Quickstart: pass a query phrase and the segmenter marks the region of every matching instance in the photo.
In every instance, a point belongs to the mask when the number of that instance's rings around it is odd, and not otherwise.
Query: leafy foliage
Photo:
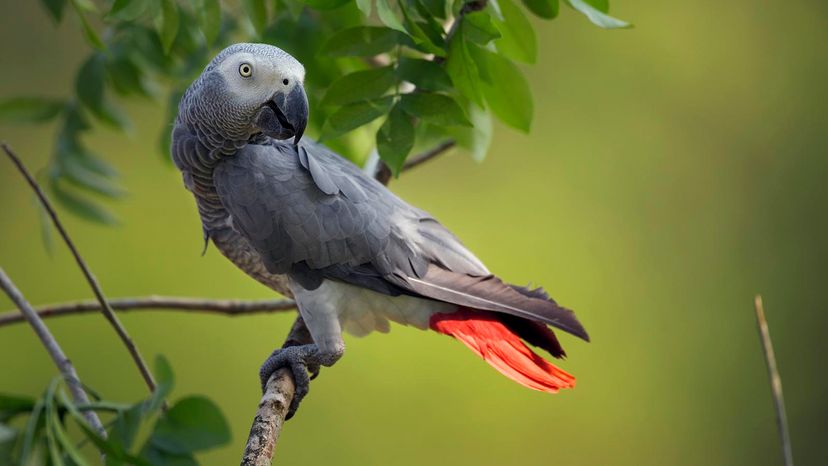
[[[157,389],[149,398],[131,405],[102,401],[96,401],[84,406],[77,405],[67,396],[60,379],[55,379],[39,399],[13,396],[0,394],[0,464],[36,464],[85,466],[98,463],[96,456],[101,452],[106,455],[107,465],[157,466],[174,464],[197,465],[194,454],[230,442],[230,434],[227,422],[215,404],[203,397],[191,396],[180,399],[164,412],[160,407],[173,388],[173,375],[169,365],[162,356],[156,361]],[[81,412],[92,409],[101,416],[108,416],[107,438],[103,438],[87,422]],[[70,432],[78,432],[77,439]]]
[[[82,136],[92,128],[91,120],[124,131],[131,125],[115,101],[132,96],[159,99],[163,89],[169,93],[167,117],[160,138],[161,152],[168,158],[170,127],[182,92],[217,50],[240,40],[272,43],[295,55],[306,67],[311,110],[309,133],[319,135],[336,150],[357,162],[374,146],[381,157],[395,172],[414,148],[452,137],[479,160],[485,155],[491,136],[490,112],[502,122],[521,131],[529,131],[532,117],[532,94],[516,62],[533,63],[537,56],[537,43],[532,24],[523,9],[546,21],[558,17],[562,2],[602,28],[628,28],[629,23],[610,16],[608,0],[521,0],[523,8],[512,0],[243,0],[241,9],[224,8],[219,0],[114,0],[99,7],[90,0],[41,0],[46,13],[58,24],[65,19],[67,6],[73,10],[92,51],[77,72],[75,94],[64,99],[16,97],[0,101],[0,123],[42,123],[59,120],[53,159],[47,173],[51,193],[66,208],[84,218],[102,223],[114,223],[118,220],[89,195],[112,199],[123,195],[116,172],[83,144]],[[103,31],[92,25],[101,23]]]
[[[160,138],[161,152],[168,158],[170,127],[182,92],[217,50],[238,41],[262,41],[282,47],[305,64],[311,109],[309,133],[318,135],[342,154],[359,162],[374,145],[382,158],[396,173],[412,150],[451,136],[479,160],[485,155],[491,136],[490,112],[508,126],[528,132],[532,118],[532,94],[516,62],[533,63],[537,56],[537,40],[531,23],[521,7],[512,0],[244,0],[242,9],[223,9],[219,0],[114,0],[101,9],[89,0],[41,0],[45,11],[57,24],[64,20],[67,5],[73,10],[92,52],[77,72],[75,94],[64,99],[16,97],[0,101],[0,123],[44,123],[58,119],[54,156],[47,172],[49,189],[62,206],[85,219],[107,224],[118,220],[89,195],[112,199],[123,195],[117,172],[83,144],[82,135],[92,129],[91,120],[124,131],[131,125],[115,100],[134,96],[158,99],[163,88],[169,91],[167,116]],[[561,1],[602,28],[629,27],[629,23],[609,16],[608,0],[522,0],[523,8],[544,21],[558,17]],[[92,26],[102,22],[103,32]]]

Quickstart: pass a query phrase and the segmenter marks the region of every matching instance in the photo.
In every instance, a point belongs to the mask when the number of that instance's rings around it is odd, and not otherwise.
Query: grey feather
[[[482,263],[447,229],[426,213],[407,204],[352,164],[319,145],[303,141],[298,147],[270,140],[267,144],[250,144],[217,165],[212,177],[222,205],[233,215],[234,224],[250,241],[271,273],[290,274],[307,289],[315,289],[326,279],[338,280],[389,295],[410,294],[477,309],[503,313],[546,323],[585,339],[589,337],[572,312],[539,293],[515,289],[491,275]]]

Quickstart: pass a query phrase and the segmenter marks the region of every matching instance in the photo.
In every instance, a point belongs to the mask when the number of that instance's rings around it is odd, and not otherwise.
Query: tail
[[[544,333],[531,321],[520,318],[520,322],[501,319],[502,315],[491,312],[474,310],[460,306],[457,312],[449,313],[440,313],[432,315],[430,319],[431,329],[459,340],[505,376],[524,386],[535,390],[554,393],[563,388],[574,388],[575,378],[535,353],[524,344],[521,338],[548,350],[557,357],[565,355],[552,332],[544,326],[539,325],[548,333]]]

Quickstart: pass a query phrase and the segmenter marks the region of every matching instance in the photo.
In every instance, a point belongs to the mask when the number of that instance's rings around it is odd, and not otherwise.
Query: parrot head
[[[262,134],[278,139],[294,138],[294,143],[298,143],[305,129],[308,118],[308,101],[303,85],[305,74],[304,67],[293,57],[279,48],[265,44],[240,43],[227,47],[210,62],[201,75],[185,92],[180,105],[179,117],[209,133],[231,140],[246,140],[255,135]]]

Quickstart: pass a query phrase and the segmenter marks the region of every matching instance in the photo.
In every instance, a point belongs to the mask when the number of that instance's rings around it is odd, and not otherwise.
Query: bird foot
[[[309,382],[319,374],[321,365],[330,366],[341,356],[341,352],[334,354],[321,353],[316,344],[308,344],[277,349],[269,356],[260,369],[260,379],[263,393],[265,391],[267,382],[272,374],[279,369],[285,367],[291,370],[295,386],[294,395],[285,420],[292,418],[302,400],[307,394],[309,390]]]

